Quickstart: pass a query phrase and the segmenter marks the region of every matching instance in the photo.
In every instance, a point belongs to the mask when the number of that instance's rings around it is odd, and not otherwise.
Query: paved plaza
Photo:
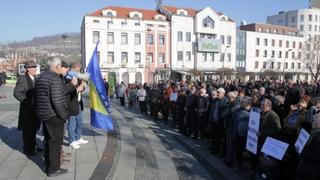
[[[85,124],[83,131],[83,138],[90,141],[88,144],[81,145],[81,149],[75,150],[68,147],[66,142],[64,148],[64,152],[71,152],[73,156],[69,157],[72,163],[63,164],[61,168],[67,168],[69,172],[65,175],[52,178],[48,178],[44,172],[44,164],[41,152],[29,159],[22,152],[22,147],[21,132],[17,130],[17,124],[19,105],[17,101],[12,97],[13,88],[2,88],[0,93],[6,94],[6,98],[0,98],[0,133],[1,137],[0,148],[0,180],[22,179],[29,180],[46,179],[85,180],[89,179],[140,180],[158,180],[213,179],[248,179],[248,172],[241,172],[228,168],[219,157],[211,155],[205,143],[199,140],[195,140],[182,136],[175,130],[160,122],[155,122],[151,120],[146,116],[139,114],[137,110],[130,110],[119,105],[119,99],[112,99],[112,107],[113,119],[116,123],[117,131],[108,133],[92,128],[89,124],[89,112],[87,107],[84,114]],[[38,134],[38,143],[41,144],[43,137],[41,131]]]

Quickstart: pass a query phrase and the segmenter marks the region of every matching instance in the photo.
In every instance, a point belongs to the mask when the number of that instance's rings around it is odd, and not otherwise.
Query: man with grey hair
[[[48,65],[49,69],[42,73],[38,79],[36,83],[36,103],[36,111],[38,118],[42,121],[43,125],[44,141],[45,151],[44,155],[46,168],[46,172],[49,177],[65,174],[68,172],[67,169],[62,169],[60,166],[61,146],[62,148],[63,138],[64,124],[66,121],[68,112],[66,98],[64,94],[64,87],[63,80],[60,75],[64,73],[63,72],[61,64],[61,60],[57,58],[53,58],[48,60]]]

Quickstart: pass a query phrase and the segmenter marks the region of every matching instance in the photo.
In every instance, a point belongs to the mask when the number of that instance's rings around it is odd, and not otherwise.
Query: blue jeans
[[[79,108],[79,114],[75,116],[70,116],[69,118],[68,125],[68,129],[69,143],[71,143],[80,139],[82,133],[83,121],[82,111],[80,107]]]

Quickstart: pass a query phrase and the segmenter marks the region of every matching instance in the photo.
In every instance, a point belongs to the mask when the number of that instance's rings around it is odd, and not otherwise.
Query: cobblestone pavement
[[[83,145],[77,150],[69,149],[65,143],[64,151],[72,153],[71,163],[61,165],[69,170],[68,174],[54,178],[48,178],[43,171],[44,167],[43,159],[41,153],[29,159],[22,154],[21,132],[16,129],[17,123],[19,104],[12,96],[12,88],[2,88],[0,93],[5,93],[7,97],[0,99],[0,133],[1,137],[0,148],[0,180],[5,179],[24,179],[28,180],[47,179],[61,179],[66,180],[75,179],[79,180],[94,179],[135,180],[176,180],[199,179],[248,179],[248,175],[226,167],[219,158],[210,154],[205,144],[198,140],[192,140],[181,135],[161,122],[155,122],[151,120],[146,116],[141,115],[135,110],[130,110],[127,108],[119,106],[118,99],[112,100],[112,108],[113,118],[117,125],[117,131],[108,133],[92,128],[89,124],[89,115],[87,107],[84,113],[84,121],[83,138],[89,140],[88,144]],[[43,138],[41,131],[38,132],[38,143],[41,144]]]

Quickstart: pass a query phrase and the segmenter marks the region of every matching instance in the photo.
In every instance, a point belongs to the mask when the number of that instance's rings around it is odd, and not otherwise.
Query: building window
[[[276,40],[272,39],[272,47],[276,46],[275,45],[275,41]]]
[[[296,42],[294,40],[292,43],[292,47],[295,48],[296,46]]]
[[[275,51],[273,49],[271,52],[271,58],[274,58],[275,56]]]
[[[315,20],[317,23],[318,19],[318,15],[315,15]]]
[[[312,20],[312,15],[309,15],[309,22],[313,21]]]
[[[268,46],[268,39],[264,39],[264,46]]]
[[[295,23],[295,16],[291,16],[291,23]]]
[[[256,38],[256,45],[258,45],[259,47],[260,43],[260,38]]]
[[[224,58],[225,54],[224,53],[220,53],[220,61],[223,62],[225,57]]]
[[[100,32],[98,31],[93,31],[93,43],[97,43],[99,41],[100,37]]]
[[[108,59],[107,60],[108,64],[113,64],[114,62],[114,52],[108,52]]]
[[[266,62],[263,62],[263,69],[266,69]]]
[[[308,31],[312,31],[312,25],[308,25]]]
[[[286,48],[289,48],[289,41],[286,41]]]
[[[107,43],[110,44],[114,44],[114,32],[108,32],[107,35]]]
[[[276,63],[278,64],[277,67],[277,69],[281,69],[281,62]]]
[[[220,36],[221,44],[225,44],[224,35],[222,35]]]
[[[288,62],[285,62],[285,69],[288,69]]]
[[[256,57],[259,57],[259,51],[260,50],[256,49],[256,54],[255,52]]]
[[[178,61],[183,61],[183,51],[178,51],[177,58]]]
[[[135,33],[135,45],[140,45],[141,43],[141,34],[137,33]]]
[[[227,53],[227,61],[230,62],[231,62],[231,53]]]
[[[264,57],[267,57],[267,50],[264,50]]]
[[[288,51],[286,51],[285,54],[285,58],[288,58]]]
[[[291,63],[291,69],[294,69],[294,63]]]
[[[121,60],[122,64],[128,63],[128,53],[126,52],[122,52],[121,55]]]
[[[128,34],[126,33],[121,33],[121,44],[128,44]]]
[[[203,61],[205,61],[206,63],[207,59],[207,53],[202,53],[203,57]]]
[[[191,51],[187,51],[186,54],[186,59],[187,61],[191,61]]]
[[[300,15],[300,22],[303,22],[304,20],[304,15]]]
[[[259,62],[257,61],[255,61],[255,67],[256,69],[259,68]]]
[[[292,59],[296,58],[295,57],[295,52],[292,52]]]
[[[298,59],[301,59],[301,52],[298,52]]]
[[[149,44],[153,44],[154,43],[153,36],[152,34],[148,34],[147,37],[147,43]]]
[[[301,63],[296,64],[299,66],[296,68],[301,69]]]
[[[230,45],[231,45],[231,36],[227,36],[227,44]]]
[[[204,20],[203,18],[203,27],[208,28],[212,28],[213,29],[215,25],[214,20],[208,16],[208,18],[207,16]]]
[[[159,63],[164,63],[165,61],[165,54],[164,53],[160,53],[159,56]]]
[[[97,51],[97,57],[99,64],[100,62],[100,51]]]
[[[178,31],[178,41],[183,41],[183,33],[180,31]]]
[[[208,53],[211,61],[214,61],[214,53]]]
[[[135,52],[135,56],[134,61],[136,63],[141,63],[141,53],[139,52]]]
[[[279,51],[278,58],[282,58],[282,51]]]
[[[304,31],[304,25],[300,25],[300,31]]]
[[[274,69],[274,62],[271,62],[270,67],[272,69]]]
[[[165,43],[165,36],[163,35],[159,35],[159,43],[160,45],[164,45]]]
[[[186,32],[186,40],[187,42],[191,42],[191,32]]]
[[[282,47],[282,40],[279,40],[279,47]]]
[[[314,31],[317,32],[318,28],[316,24],[314,27]]]
[[[147,56],[147,63],[149,64],[153,63],[153,53],[148,53]]]

